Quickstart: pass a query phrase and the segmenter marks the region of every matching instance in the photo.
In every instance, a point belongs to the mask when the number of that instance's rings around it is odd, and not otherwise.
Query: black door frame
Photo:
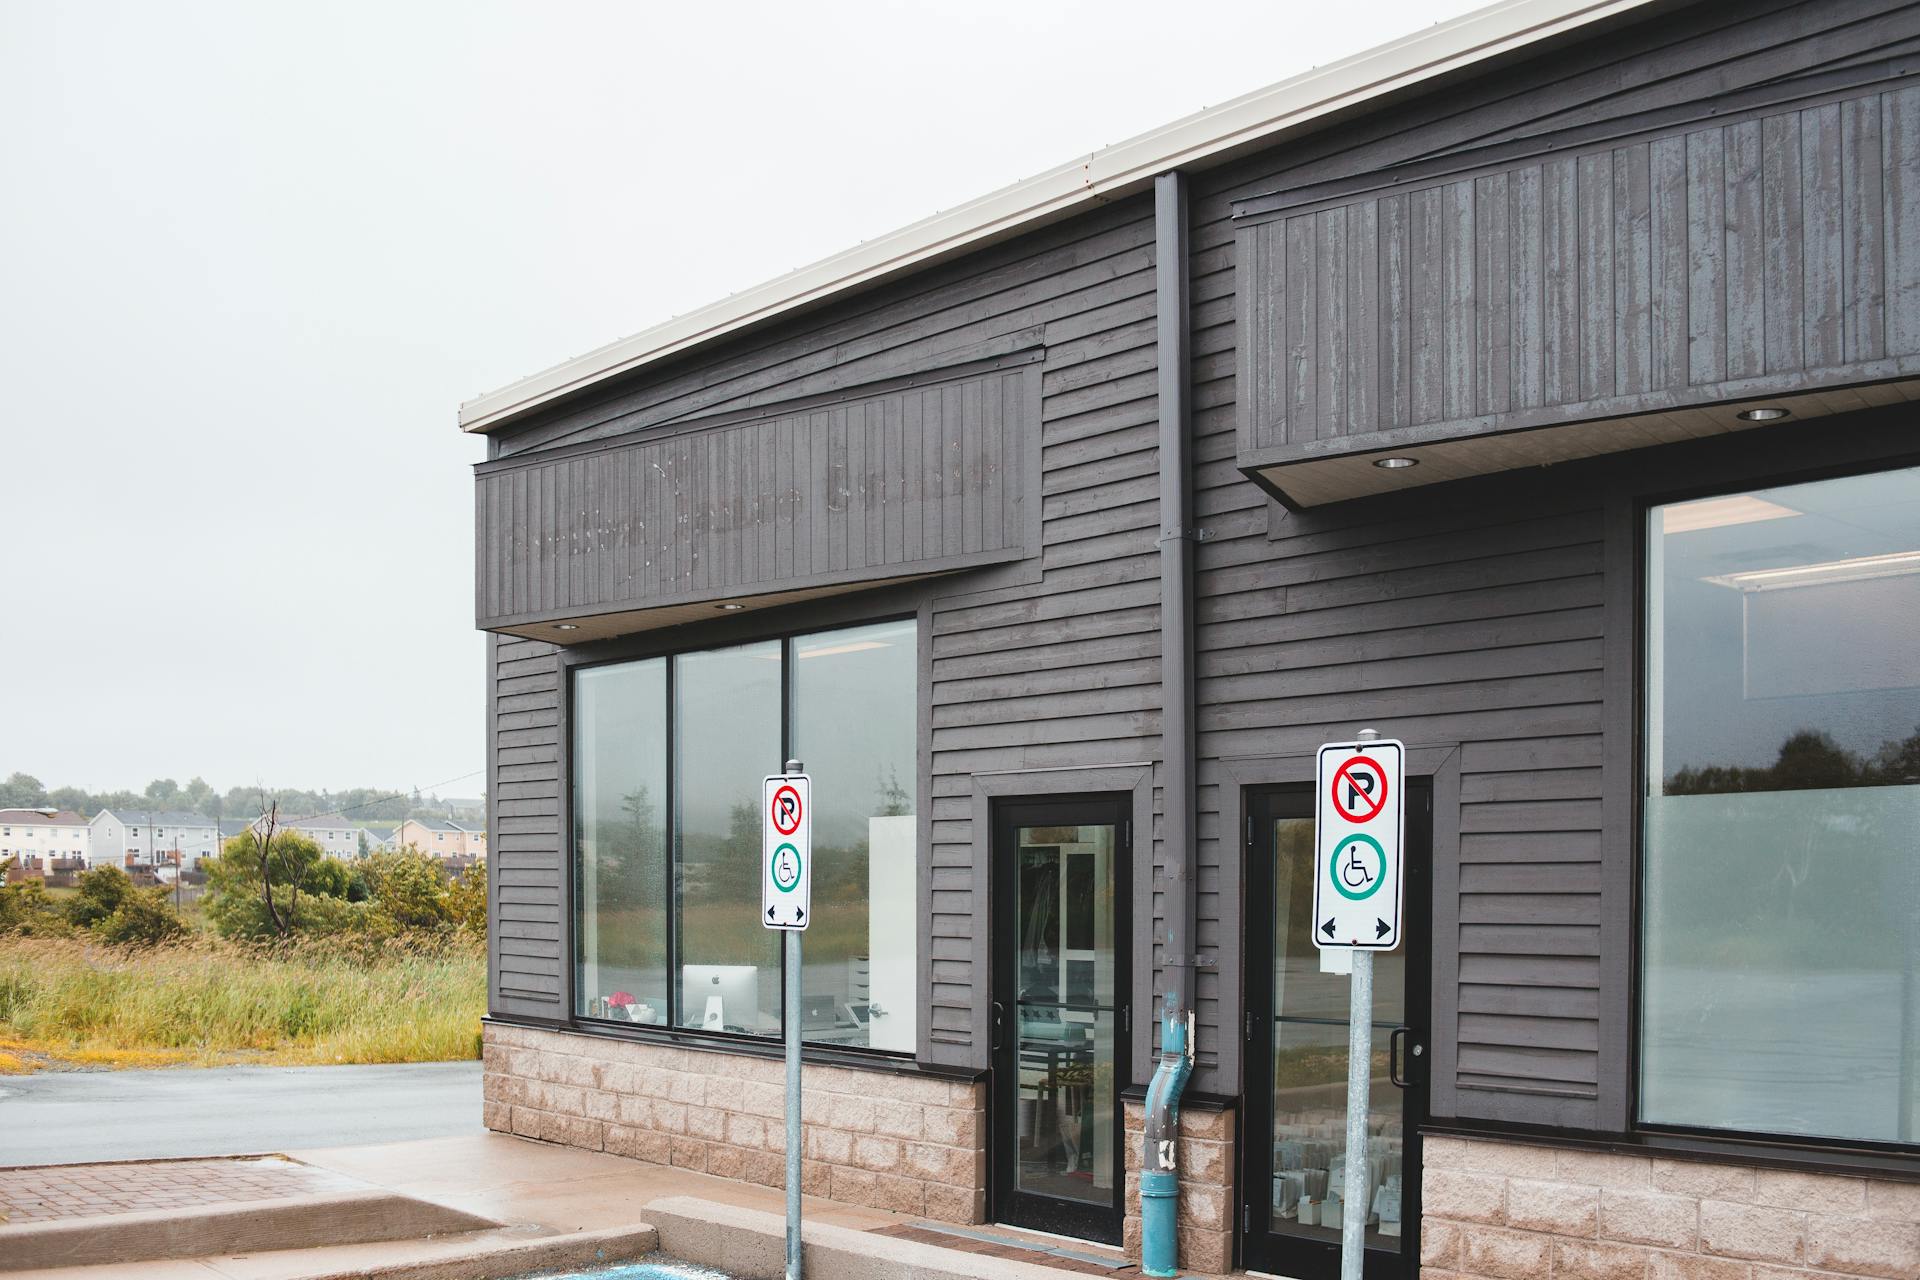
[[[1123,1092],[1130,1081],[1133,833],[1133,795],[1122,792],[1010,797],[993,801],[989,916],[991,968],[988,1200],[994,1222],[1115,1245],[1123,1239],[1126,1175]],[[1016,919],[1018,848],[1013,836],[1020,826],[1111,825],[1115,830],[1114,902],[1115,1006],[1113,1081],[1114,1200],[1110,1210],[1019,1190],[1016,1176],[1018,1071],[1014,1003],[1018,958],[1018,932]]]
[[[1242,1267],[1310,1280],[1335,1280],[1341,1271],[1338,1244],[1272,1231],[1271,1197],[1272,1161],[1273,911],[1273,829],[1276,818],[1314,817],[1314,783],[1247,787],[1243,794],[1246,817],[1244,996],[1247,1013],[1243,1049],[1245,1103],[1240,1159]],[[1421,1129],[1430,1115],[1432,989],[1432,856],[1433,778],[1415,777],[1407,779],[1405,942],[1406,1026],[1398,1061],[1389,1065],[1409,1082],[1404,1094],[1401,1250],[1397,1255],[1369,1249],[1362,1268],[1366,1280],[1406,1280],[1419,1272]]]

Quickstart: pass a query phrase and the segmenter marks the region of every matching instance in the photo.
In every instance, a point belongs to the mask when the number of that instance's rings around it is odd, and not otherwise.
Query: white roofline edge
[[[671,355],[840,293],[949,255],[1100,199],[1126,195],[1158,174],[1270,139],[1286,130],[1453,70],[1649,3],[1645,0],[1505,0],[1219,105],[1110,146],[592,351],[461,404],[458,419],[461,430],[484,433],[569,394]]]

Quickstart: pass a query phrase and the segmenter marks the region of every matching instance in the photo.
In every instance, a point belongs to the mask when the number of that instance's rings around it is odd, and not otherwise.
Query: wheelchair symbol
[[[1345,898],[1356,901],[1368,898],[1378,890],[1386,869],[1384,849],[1376,839],[1364,834],[1352,834],[1342,840],[1333,851],[1329,873],[1335,889]]]

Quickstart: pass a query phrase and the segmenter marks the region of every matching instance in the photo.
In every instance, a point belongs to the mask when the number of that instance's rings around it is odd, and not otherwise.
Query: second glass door
[[[1419,1161],[1417,1127],[1425,1114],[1427,971],[1426,943],[1431,791],[1422,779],[1409,781],[1406,802],[1406,887],[1403,947],[1375,955],[1365,1204],[1344,1203],[1350,976],[1323,971],[1313,939],[1314,797],[1308,788],[1292,788],[1256,794],[1250,802],[1249,901],[1268,908],[1249,912],[1246,1174],[1248,1235],[1243,1252],[1247,1267],[1310,1280],[1338,1276],[1341,1233],[1347,1213],[1364,1214],[1367,1280],[1412,1276],[1417,1247]]]

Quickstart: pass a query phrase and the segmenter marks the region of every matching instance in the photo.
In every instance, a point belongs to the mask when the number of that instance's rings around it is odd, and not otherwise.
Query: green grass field
[[[293,1064],[413,1062],[477,1058],[485,999],[485,948],[471,943],[422,954],[397,948],[375,953],[314,945],[274,951],[199,939],[172,946],[131,950],[100,947],[74,939],[0,939],[0,1073],[81,1067],[208,1065],[238,1062]]]

